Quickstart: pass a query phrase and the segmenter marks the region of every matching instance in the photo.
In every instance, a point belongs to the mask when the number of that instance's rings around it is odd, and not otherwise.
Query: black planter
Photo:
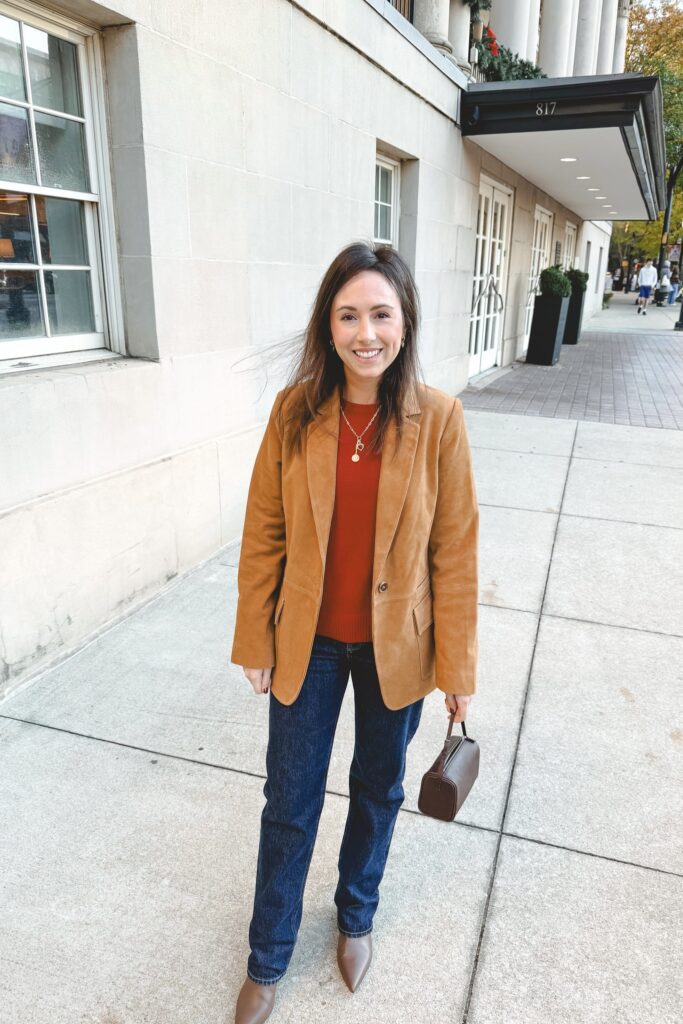
[[[558,360],[564,335],[570,298],[550,295],[537,295],[535,299],[531,329],[526,359],[527,363],[546,365],[554,365]]]
[[[570,297],[563,341],[564,344],[574,344],[578,343],[581,327],[582,316],[586,292],[585,291],[573,291]]]

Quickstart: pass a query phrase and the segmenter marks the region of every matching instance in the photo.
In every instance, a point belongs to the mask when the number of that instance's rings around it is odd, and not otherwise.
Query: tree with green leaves
[[[663,114],[666,148],[667,201],[665,211],[656,222],[616,222],[613,234],[614,247],[624,256],[626,247],[631,247],[631,254],[639,258],[654,254],[659,247],[659,267],[664,260],[672,218],[679,238],[683,217],[683,203],[678,186],[683,168],[683,8],[679,0],[635,0],[630,11],[625,67],[626,71],[659,76],[663,95]]]

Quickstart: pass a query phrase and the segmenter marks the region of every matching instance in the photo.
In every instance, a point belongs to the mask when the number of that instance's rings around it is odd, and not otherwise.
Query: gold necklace
[[[380,407],[379,406],[364,429],[361,434],[357,434],[345,414],[343,407],[341,409],[342,415],[350,429],[356,438],[355,451],[351,457],[351,461],[358,462],[360,458],[359,452],[363,450],[365,446],[361,440],[362,436],[368,429],[380,411]]]

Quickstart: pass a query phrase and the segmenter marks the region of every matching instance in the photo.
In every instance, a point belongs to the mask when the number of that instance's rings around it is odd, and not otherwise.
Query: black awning
[[[461,133],[578,214],[583,219],[596,220],[655,219],[665,203],[665,157],[661,90],[658,78],[628,74],[472,84],[461,98]]]

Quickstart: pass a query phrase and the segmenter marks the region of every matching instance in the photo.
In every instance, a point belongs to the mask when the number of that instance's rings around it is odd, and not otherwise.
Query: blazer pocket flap
[[[433,595],[430,590],[419,602],[413,609],[413,615],[415,622],[417,633],[421,634],[429,625],[433,623]]]

